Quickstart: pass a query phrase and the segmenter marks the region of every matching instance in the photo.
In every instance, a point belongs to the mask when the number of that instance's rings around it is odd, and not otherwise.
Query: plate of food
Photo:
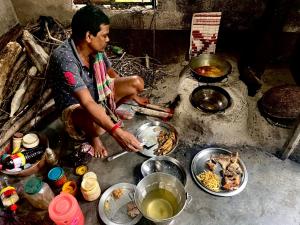
[[[248,179],[248,174],[245,165],[241,159],[238,152],[232,152],[228,150],[221,148],[208,148],[203,150],[196,154],[192,161],[191,168],[192,175],[194,179],[198,186],[207,192],[214,195],[219,196],[233,196],[243,191],[246,186]]]
[[[105,191],[102,195],[99,202],[98,209],[99,215],[103,222],[107,225],[133,225],[139,222],[142,217],[142,215],[137,208],[134,202],[133,196],[135,191],[136,185],[128,183],[119,183],[112,186]]]
[[[163,155],[167,155],[174,151],[178,144],[178,133],[174,127],[168,123],[160,121],[154,121],[145,123],[138,128],[136,132],[136,136],[139,141],[144,144],[144,148],[139,152],[146,156],[151,157]]]

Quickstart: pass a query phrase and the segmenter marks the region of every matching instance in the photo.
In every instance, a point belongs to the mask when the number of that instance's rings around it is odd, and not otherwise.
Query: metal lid
[[[60,167],[55,167],[51,169],[48,173],[48,179],[53,181],[57,180],[62,176],[64,172],[62,168]]]
[[[24,189],[27,194],[34,194],[38,193],[41,189],[43,185],[43,181],[40,179],[36,177],[32,177],[34,178],[30,178],[25,184],[25,188]]]

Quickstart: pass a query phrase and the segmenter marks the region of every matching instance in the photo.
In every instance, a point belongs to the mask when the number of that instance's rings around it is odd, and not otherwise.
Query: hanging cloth
[[[106,109],[107,112],[111,118],[114,122],[118,122],[119,118],[115,115],[116,105],[114,99],[114,84],[113,79],[108,76],[107,72],[106,67],[103,57],[104,59],[104,53],[100,52],[96,54],[95,60],[93,66],[95,79],[96,81],[96,86],[98,94],[98,102],[102,104]]]

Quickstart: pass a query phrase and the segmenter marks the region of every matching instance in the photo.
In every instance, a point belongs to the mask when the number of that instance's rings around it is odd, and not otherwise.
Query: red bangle
[[[112,134],[116,131],[115,130],[121,127],[121,121],[117,122],[112,128],[111,127],[110,134]]]

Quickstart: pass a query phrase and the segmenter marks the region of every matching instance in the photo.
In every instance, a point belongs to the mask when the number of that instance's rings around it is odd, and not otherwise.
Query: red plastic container
[[[54,223],[58,225],[84,225],[84,217],[80,207],[75,197],[68,193],[63,192],[54,198],[51,202],[48,209],[49,215],[49,216]]]

